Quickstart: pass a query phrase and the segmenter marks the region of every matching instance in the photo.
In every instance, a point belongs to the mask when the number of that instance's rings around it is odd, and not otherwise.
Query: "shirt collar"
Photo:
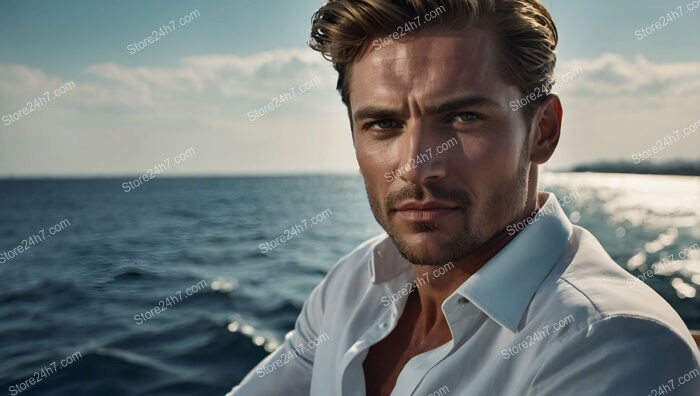
[[[515,332],[527,307],[541,284],[552,269],[564,250],[572,233],[572,226],[553,193],[541,193],[546,195],[547,199],[531,223],[454,292],[465,297],[497,323]],[[375,245],[369,267],[371,281],[376,284],[390,280],[410,269],[410,264],[402,257],[391,239],[387,236]]]
[[[380,284],[388,281],[411,269],[410,263],[401,256],[392,239],[385,233],[380,242],[375,245],[372,257],[369,262],[369,270],[371,282],[375,284]]]

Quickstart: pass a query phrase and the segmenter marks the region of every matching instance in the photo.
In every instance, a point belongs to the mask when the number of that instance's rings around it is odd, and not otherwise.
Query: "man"
[[[355,150],[373,214],[387,234],[368,240],[338,262],[311,294],[283,345],[259,364],[230,394],[243,395],[649,395],[671,387],[677,395],[700,395],[700,354],[683,322],[662,298],[642,283],[630,289],[631,276],[613,262],[590,232],[569,222],[553,193],[538,192],[538,167],[550,158],[558,144],[563,110],[558,96],[549,93],[554,80],[557,30],[548,11],[536,0],[329,0],[314,16],[310,45],[332,61],[339,74],[338,88],[349,114]]]

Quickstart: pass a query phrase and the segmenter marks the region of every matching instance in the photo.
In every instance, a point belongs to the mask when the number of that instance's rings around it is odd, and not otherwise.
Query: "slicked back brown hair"
[[[556,48],[558,40],[558,33],[550,13],[538,0],[328,0],[313,16],[309,47],[322,53],[325,58],[332,62],[338,73],[337,89],[350,114],[349,92],[350,66],[370,48],[373,41],[391,35],[408,22],[422,19],[428,13],[440,9],[440,15],[418,28],[444,31],[466,29],[478,22],[494,33],[501,47],[502,61],[501,76],[505,82],[519,87],[524,96],[536,91],[549,92],[555,81]],[[526,119],[531,118],[545,96],[525,106]]]

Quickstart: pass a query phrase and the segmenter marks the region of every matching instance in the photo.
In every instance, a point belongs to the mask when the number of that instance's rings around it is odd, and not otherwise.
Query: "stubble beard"
[[[388,194],[382,206],[376,196],[370,192],[365,179],[366,191],[372,212],[376,220],[387,233],[404,259],[413,264],[438,266],[458,261],[472,253],[511,223],[518,219],[526,208],[528,184],[528,168],[522,157],[516,173],[509,182],[494,190],[487,199],[483,211],[474,214],[473,198],[471,194],[464,190],[453,190],[437,185],[426,185],[422,187],[415,185],[409,185],[396,192]],[[408,241],[390,220],[389,208],[395,207],[396,203],[409,199],[422,200],[427,198],[459,203],[463,220],[463,227],[459,233],[443,242],[431,251]],[[439,229],[438,222],[422,222],[412,224],[412,232],[433,232]]]

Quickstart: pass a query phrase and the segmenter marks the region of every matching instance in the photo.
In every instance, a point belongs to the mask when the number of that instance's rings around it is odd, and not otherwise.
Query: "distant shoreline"
[[[576,165],[569,168],[550,169],[546,172],[561,173],[573,172],[578,173],[588,172],[651,175],[700,176],[700,160],[696,161],[675,161],[663,163],[655,163],[651,162],[636,164],[628,162],[600,162]],[[165,180],[194,179],[218,179],[283,178],[306,177],[334,177],[338,176],[345,177],[360,177],[359,173],[341,172],[307,172],[291,173],[228,174],[174,174],[165,175],[158,178]],[[117,175],[38,175],[34,176],[24,175],[12,175],[0,176],[0,181],[34,181],[49,180],[53,181],[70,180],[103,180],[107,181],[116,180],[127,180],[139,176],[135,174],[119,174]]]
[[[603,162],[578,165],[571,168],[569,172],[586,172],[609,173],[635,174],[658,175],[695,176],[700,176],[700,161],[673,161],[664,163],[645,163],[635,164],[627,162]]]

